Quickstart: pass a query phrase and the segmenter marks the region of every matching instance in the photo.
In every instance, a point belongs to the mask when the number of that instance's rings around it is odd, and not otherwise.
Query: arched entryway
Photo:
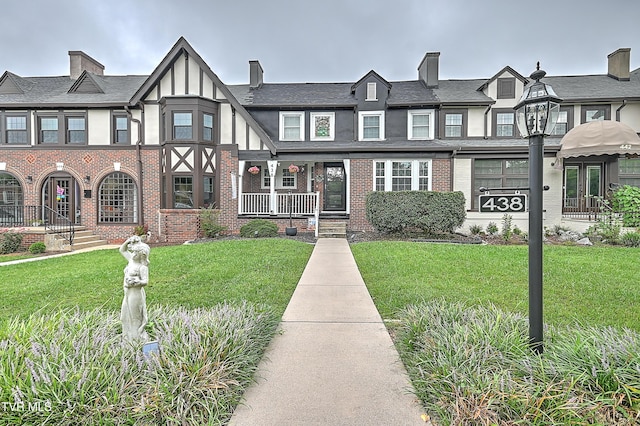
[[[56,173],[47,177],[43,183],[41,190],[41,194],[42,204],[45,208],[43,214],[45,222],[49,223],[53,223],[57,222],[56,218],[65,218],[74,224],[80,224],[81,220],[80,185],[74,177],[66,173]]]
[[[18,179],[12,174],[5,172],[0,172],[0,225],[5,226],[14,226],[23,224],[23,189]]]

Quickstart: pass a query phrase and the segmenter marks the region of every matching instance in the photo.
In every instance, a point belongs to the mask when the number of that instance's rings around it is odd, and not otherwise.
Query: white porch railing
[[[271,207],[272,205],[269,193],[243,193],[241,197],[239,210],[240,214],[263,215],[289,215],[289,213],[294,216],[311,216],[317,214],[319,203],[319,193],[281,193],[275,192],[275,199],[273,211]]]

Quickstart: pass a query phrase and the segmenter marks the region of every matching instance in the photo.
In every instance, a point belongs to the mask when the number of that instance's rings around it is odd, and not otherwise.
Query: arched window
[[[98,223],[137,223],[138,217],[138,196],[136,184],[130,176],[124,173],[118,172],[114,172],[105,177],[102,181],[99,188],[99,202]]]
[[[17,178],[10,174],[5,172],[0,172],[0,224],[13,226],[13,225],[22,223],[23,201],[23,190]]]

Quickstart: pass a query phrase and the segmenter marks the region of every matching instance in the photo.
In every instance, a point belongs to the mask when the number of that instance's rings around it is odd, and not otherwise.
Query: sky
[[[248,84],[250,60],[259,60],[264,70],[264,82],[355,82],[372,69],[389,81],[416,80],[418,64],[427,52],[440,52],[439,70],[441,79],[490,78],[507,65],[527,77],[534,69],[538,60],[548,75],[607,74],[607,55],[619,48],[631,48],[631,69],[640,68],[640,0],[557,0],[548,2],[513,0],[261,0],[2,0],[0,19],[0,75],[7,70],[23,77],[69,75],[68,50],[81,50],[103,64],[107,75],[150,75],[180,36],[184,37],[225,84]]]

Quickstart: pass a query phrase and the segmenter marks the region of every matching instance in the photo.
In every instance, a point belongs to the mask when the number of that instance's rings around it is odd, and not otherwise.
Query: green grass
[[[352,245],[352,251],[362,275],[383,318],[394,318],[405,306],[436,298],[473,304],[494,304],[504,310],[528,314],[528,252],[526,246],[461,245],[399,242],[370,242]],[[640,318],[637,313],[637,302],[640,298],[639,265],[640,252],[634,248],[604,247],[544,246],[544,321],[550,323],[567,325],[577,322],[597,326],[616,326],[640,330]]]
[[[24,259],[28,258],[37,257],[36,255],[31,254],[27,252],[18,252],[16,253],[4,255],[0,255],[0,263],[5,262],[16,260]]]
[[[169,246],[152,248],[150,258],[150,280],[146,290],[148,306],[159,305],[183,306],[187,308],[202,307],[212,307],[222,302],[238,303],[245,301],[270,305],[278,315],[283,313],[314,246],[285,239],[254,239],[235,241],[222,241],[184,246]],[[34,312],[45,308],[76,307],[85,310],[101,307],[105,309],[119,311],[123,293],[122,289],[123,271],[127,261],[115,249],[96,251],[20,264],[1,267],[0,297],[0,319],[16,316],[25,318]]]

